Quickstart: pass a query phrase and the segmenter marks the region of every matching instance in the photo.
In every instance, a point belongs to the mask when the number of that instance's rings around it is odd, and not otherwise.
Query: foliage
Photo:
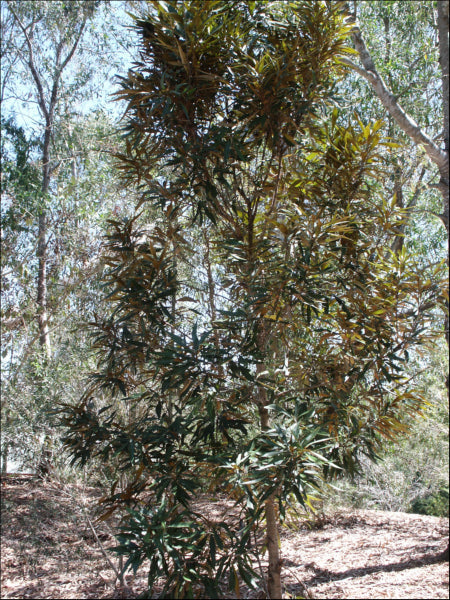
[[[55,130],[54,141],[56,155],[62,158],[67,154],[67,143],[71,144],[72,156],[64,161],[54,176],[54,185],[45,205],[51,216],[49,223],[47,286],[53,348],[52,357],[44,359],[38,345],[35,288],[37,265],[35,247],[39,215],[44,204],[40,190],[39,158],[35,152],[40,143],[27,139],[23,129],[10,122],[5,128],[2,140],[2,162],[5,168],[2,184],[2,369],[2,448],[9,447],[10,458],[26,465],[28,471],[38,463],[44,439],[56,458],[60,452],[54,418],[50,414],[61,397],[74,401],[81,394],[85,372],[94,367],[86,348],[87,338],[79,323],[97,309],[98,282],[102,267],[98,261],[98,250],[106,217],[114,210],[121,211],[122,200],[117,181],[111,171],[111,157],[104,151],[118,142],[112,131],[110,119],[98,112],[92,119],[80,120],[75,124],[66,119],[61,129]],[[65,132],[72,127],[73,137]]]
[[[34,2],[9,0],[1,3],[2,19],[2,180],[1,184],[2,272],[2,468],[6,469],[8,456],[26,464],[27,471],[34,468],[42,451],[43,439],[59,460],[60,450],[51,412],[59,398],[74,399],[80,396],[84,372],[92,367],[80,322],[89,319],[98,299],[98,277],[102,267],[98,261],[98,250],[106,216],[123,211],[123,194],[111,168],[110,150],[120,148],[120,141],[113,130],[112,116],[102,109],[100,95],[108,90],[108,76],[121,58],[125,69],[126,62],[117,47],[117,27],[108,27],[114,20],[106,2]],[[38,347],[44,336],[48,339],[46,359]]]
[[[427,357],[416,356],[409,365],[409,370],[415,378],[417,386],[423,389],[429,401],[424,417],[411,424],[408,436],[400,442],[386,444],[381,454],[381,460],[376,463],[365,462],[361,473],[354,478],[345,480],[338,485],[339,491],[335,490],[326,494],[325,511],[338,503],[359,508],[372,508],[391,511],[416,512],[438,516],[446,516],[448,509],[445,493],[448,488],[448,398],[442,381],[448,368],[447,350],[443,339],[440,345],[433,349]]]
[[[433,137],[441,132],[442,124],[442,107],[438,56],[439,52],[437,37],[436,8],[431,3],[414,0],[406,4],[396,1],[385,2],[377,0],[369,3],[357,2],[358,19],[370,45],[369,49],[383,77],[388,83],[392,92],[400,101],[405,111],[424,127],[427,134]],[[365,110],[371,110],[370,105],[366,105]]]
[[[41,147],[40,139],[28,139],[23,128],[16,125],[12,118],[6,120],[2,118],[2,144],[1,148],[2,168],[2,195],[9,187],[17,201],[10,204],[2,214],[2,230],[9,226],[20,231],[23,227],[30,210],[33,211],[33,206],[28,205],[39,198],[39,172],[37,167],[30,158],[35,151]],[[25,212],[21,215],[17,214],[18,209]]]
[[[277,560],[275,501],[282,517],[286,500],[293,492],[302,504],[325,476],[355,469],[362,453],[374,459],[385,438],[394,439],[406,429],[405,418],[418,412],[423,402],[403,374],[411,348],[426,343],[435,305],[443,302],[442,265],[420,266],[405,247],[398,253],[388,250],[406,215],[392,197],[384,197],[382,158],[393,144],[381,138],[381,121],[364,123],[355,115],[343,125],[332,101],[348,31],[337,3],[297,3],[284,10],[279,2],[150,2],[147,16],[135,22],[142,39],[140,59],[124,80],[118,96],[128,102],[125,136],[126,152],[116,154],[124,180],[139,186],[142,195],[133,219],[112,220],[104,259],[109,267],[104,279],[109,315],[96,317],[91,326],[100,364],[79,405],[62,408],[66,444],[75,462],[85,463],[93,457],[116,458],[127,480],[123,486],[117,481],[104,501],[104,517],[126,506],[118,552],[129,556],[127,565],[136,568],[150,556],[149,594],[161,567],[168,578],[165,592],[173,597],[220,593],[219,582],[227,574],[231,589],[237,585],[237,571],[246,582],[255,577],[245,559],[252,533],[266,519],[269,561]],[[238,544],[237,532],[196,515],[191,500],[201,490],[228,492],[240,506],[243,524]],[[277,567],[269,567],[269,594],[273,596]]]
[[[411,504],[411,508],[410,512],[441,517],[449,517],[449,486],[442,481],[439,488],[436,492],[429,492],[424,496],[420,498],[416,498]]]
[[[223,522],[212,524],[202,515],[189,509],[180,509],[175,514],[165,498],[156,508],[142,507],[138,510],[127,509],[130,516],[122,527],[118,539],[120,543],[114,550],[120,554],[128,557],[125,568],[130,565],[135,573],[145,558],[150,561],[148,573],[148,588],[152,589],[157,579],[164,573],[166,580],[160,596],[181,597],[197,597],[192,594],[205,594],[210,597],[215,597],[224,573],[229,573],[229,588],[238,591],[238,573],[249,585],[253,585],[258,576],[252,569],[253,552],[248,548],[246,536],[239,537]]]
[[[386,2],[375,0],[371,2],[354,2],[357,22],[365,39],[367,47],[379,73],[401,107],[420,127],[423,132],[437,143],[442,143],[444,136],[442,124],[443,108],[439,57],[436,3],[411,0],[407,3],[394,1]],[[343,103],[348,109],[354,106],[368,119],[382,119],[386,122],[382,131],[400,145],[395,151],[384,156],[386,172],[384,183],[389,192],[396,195],[397,202],[408,209],[409,217],[405,223],[401,240],[409,249],[428,260],[441,260],[447,253],[447,236],[444,225],[438,217],[442,210],[442,196],[436,188],[437,171],[421,146],[416,146],[382,105],[370,84],[356,73],[352,73],[339,85]]]

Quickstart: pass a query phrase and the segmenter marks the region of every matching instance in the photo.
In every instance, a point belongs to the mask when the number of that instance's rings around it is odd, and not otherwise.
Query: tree
[[[52,357],[48,359],[39,344],[39,332],[35,318],[36,310],[35,284],[38,264],[34,257],[38,224],[35,218],[40,202],[40,171],[39,158],[34,152],[34,146],[40,147],[40,140],[28,140],[23,129],[8,123],[3,124],[2,147],[2,303],[2,430],[3,470],[7,469],[8,448],[13,460],[25,463],[28,470],[33,469],[39,460],[43,439],[53,440],[53,450],[57,449],[55,422],[50,413],[59,397],[76,398],[79,394],[84,371],[91,369],[86,337],[81,324],[91,319],[93,310],[98,310],[99,278],[102,268],[98,257],[105,220],[113,210],[122,210],[117,178],[112,172],[111,157],[106,151],[118,143],[110,120],[98,112],[86,120],[65,120],[65,126],[72,129],[72,135],[55,133],[53,141],[54,155],[63,161],[53,179],[53,197],[47,208],[50,235],[47,252],[48,308],[51,319]],[[72,149],[67,159],[67,144]]]
[[[45,200],[49,192],[52,171],[54,167],[51,163],[51,142],[54,131],[55,112],[60,101],[60,93],[61,77],[74,55],[84,31],[87,20],[94,10],[95,2],[80,3],[61,8],[58,25],[47,9],[39,5],[8,2],[8,8],[14,18],[14,24],[17,32],[22,34],[24,40],[16,50],[21,62],[28,68],[35,86],[36,98],[44,123],[44,131],[42,145],[41,197],[44,201],[40,209],[36,255],[38,259],[37,299],[40,342],[46,350],[46,354],[50,358],[51,350],[47,309],[47,214],[45,208]],[[54,49],[55,53],[51,60],[50,73],[42,73],[43,60],[36,62],[36,38],[39,44],[43,44],[42,34],[39,30],[42,25],[55,37]]]
[[[448,60],[449,46],[449,0],[437,0],[437,2],[429,3],[411,2],[406,5],[395,2],[382,3],[381,10],[386,36],[387,50],[389,59],[391,41],[389,33],[389,23],[399,10],[403,15],[406,8],[411,24],[411,18],[416,22],[418,11],[424,10],[432,15],[432,27],[437,35],[436,45],[438,50],[438,60],[441,72],[440,101],[436,103],[440,108],[441,123],[437,135],[430,135],[432,128],[427,120],[421,124],[419,119],[401,105],[408,87],[407,81],[401,81],[394,84],[396,89],[393,88],[391,60],[386,61],[385,69],[388,79],[388,84],[377,67],[364,39],[364,30],[356,23],[358,3],[354,1],[351,15],[355,23],[352,36],[361,64],[360,66],[346,56],[342,61],[369,82],[378,98],[388,113],[395,121],[402,132],[409,138],[412,143],[423,147],[432,165],[438,168],[439,182],[428,185],[438,189],[442,196],[442,208],[438,215],[445,227],[448,240],[449,230],[449,64]],[[445,309],[444,333],[448,344],[449,340],[448,317],[448,304]],[[423,94],[423,87],[412,86],[416,94],[415,105],[421,102],[419,94]],[[422,58],[427,62],[428,54],[422,50]],[[410,69],[408,69],[407,75],[409,80]],[[438,145],[442,140],[442,148]],[[429,53],[435,53],[432,48]]]
[[[448,106],[449,102],[448,89],[448,42],[449,32],[448,28],[449,6],[448,0],[437,0],[437,21],[439,52],[439,59],[442,75],[442,84],[443,128],[439,137],[444,141],[444,149],[440,148],[412,118],[403,110],[398,101],[399,97],[390,90],[383,78],[378,72],[374,62],[367,48],[361,31],[357,25],[353,28],[353,39],[361,61],[362,67],[345,57],[345,62],[370,83],[383,105],[399,126],[415,144],[422,145],[431,161],[439,168],[440,180],[436,187],[441,191],[443,199],[443,210],[440,216],[448,232],[449,225],[448,208],[448,197],[449,161],[448,157],[449,145],[449,127]],[[352,16],[356,17],[356,9],[357,3],[355,2],[355,11]],[[390,18],[386,15],[386,19]]]
[[[63,406],[63,420],[68,429],[65,440],[75,462],[117,456],[129,483],[104,499],[105,517],[125,505],[118,550],[135,570],[149,558],[149,594],[162,569],[167,579],[163,594],[179,597],[220,594],[220,583],[225,574],[238,594],[238,575],[250,585],[255,575],[250,563],[252,536],[263,524],[268,552],[267,595],[282,598],[281,567],[278,539],[279,520],[291,495],[304,505],[328,474],[355,469],[361,452],[375,458],[383,437],[394,438],[405,429],[401,419],[420,410],[422,400],[408,386],[403,374],[409,348],[426,342],[431,309],[442,300],[442,266],[420,267],[404,247],[399,253],[388,250],[406,215],[394,200],[384,197],[380,164],[391,143],[380,138],[381,122],[363,123],[355,114],[344,127],[332,101],[349,34],[339,3],[300,2],[288,7],[280,2],[150,2],[148,13],[135,23],[142,39],[140,59],[124,79],[118,97],[127,100],[126,152],[117,155],[124,180],[139,186],[143,193],[133,219],[112,221],[105,259],[110,267],[105,281],[111,313],[93,324],[94,344],[99,354],[99,367],[78,406]],[[233,529],[227,522],[213,523],[194,509],[195,493],[206,488],[211,492],[226,491],[240,507],[241,525]],[[129,407],[126,419],[120,405]]]
[[[54,408],[55,395],[78,395],[77,385],[87,364],[80,323],[96,305],[96,278],[101,268],[97,259],[104,218],[115,208],[121,211],[122,199],[116,178],[111,172],[111,150],[120,144],[114,132],[113,115],[105,113],[98,91],[107,88],[110,68],[117,69],[116,60],[123,58],[116,45],[117,32],[103,2],[12,2],[2,2],[2,196],[1,215],[2,237],[2,437],[3,469],[7,469],[8,448],[21,460],[27,459],[28,468],[35,466],[45,435],[55,437],[53,422],[47,411]],[[74,368],[69,386],[63,366]]]

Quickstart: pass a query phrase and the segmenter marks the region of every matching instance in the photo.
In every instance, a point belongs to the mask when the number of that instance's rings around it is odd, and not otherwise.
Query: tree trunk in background
[[[38,242],[37,247],[38,271],[37,292],[38,322],[41,347],[45,349],[46,357],[51,358],[51,347],[48,323],[47,300],[47,221],[46,200],[49,189],[50,181],[50,152],[51,130],[52,125],[49,119],[47,119],[45,135],[44,140],[42,174],[43,172],[42,193],[42,206],[40,207],[38,223]]]
[[[219,335],[216,326],[217,313],[216,306],[216,299],[215,285],[212,271],[210,255],[210,242],[207,231],[203,232],[205,247],[205,252],[204,261],[207,273],[208,283],[208,295],[210,316],[214,327],[214,346],[218,352],[220,349],[220,344]],[[220,378],[224,380],[224,372],[223,367],[220,363],[217,370]]]
[[[7,472],[8,458],[9,447],[8,443],[5,443],[3,447],[1,458],[1,472],[2,474],[6,474]]]
[[[440,60],[442,77],[443,110],[444,116],[443,120],[444,130],[444,149],[447,155],[447,162],[449,157],[449,0],[438,0],[437,4]],[[444,214],[446,218],[445,224],[447,229],[447,234],[449,234],[449,199],[448,195],[449,191],[449,173],[447,167],[446,180],[447,191],[443,190],[444,198]],[[444,329],[448,347],[450,343],[449,334],[449,316],[448,312],[449,304],[447,300],[447,312],[444,322]],[[449,543],[443,554],[443,559],[449,561]],[[447,386],[447,392],[449,395],[449,375],[447,374],[446,384]],[[445,173],[441,174],[441,180],[445,177]],[[449,259],[447,255],[447,263],[449,263]]]

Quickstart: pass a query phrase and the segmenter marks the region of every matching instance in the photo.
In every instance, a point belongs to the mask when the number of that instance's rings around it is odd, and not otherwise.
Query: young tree
[[[136,569],[149,558],[149,593],[162,569],[168,579],[163,593],[179,598],[201,593],[217,597],[224,574],[238,593],[238,574],[249,584],[255,575],[250,565],[252,534],[264,523],[268,554],[267,593],[270,598],[282,598],[281,563],[278,528],[291,494],[304,505],[326,475],[355,468],[360,452],[374,457],[384,437],[393,438],[403,430],[402,417],[420,410],[421,397],[409,389],[403,373],[409,347],[425,342],[430,312],[442,295],[440,268],[419,268],[405,249],[398,253],[387,250],[405,218],[401,208],[383,194],[381,157],[390,147],[380,137],[381,122],[363,123],[355,116],[347,126],[339,125],[332,98],[349,34],[339,3],[315,2],[283,3],[171,1],[150,3],[147,15],[135,23],[142,39],[140,58],[123,82],[119,97],[127,100],[126,153],[117,156],[124,180],[141,187],[142,197],[134,219],[112,222],[107,252],[110,318],[97,320],[93,332],[101,363],[79,405],[63,408],[67,444],[75,461],[86,462],[91,456],[118,456],[130,483],[104,500],[107,514],[126,505],[118,551],[128,556],[127,565]],[[201,489],[227,492],[241,509],[241,526],[233,530],[227,522],[212,523],[195,509],[194,498]],[[117,399],[129,407],[128,419],[121,417]],[[101,407],[98,399],[107,392],[114,402]],[[152,206],[152,223],[145,222],[145,206]]]

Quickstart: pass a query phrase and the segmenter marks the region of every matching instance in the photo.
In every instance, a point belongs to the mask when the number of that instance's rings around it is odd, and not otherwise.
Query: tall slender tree
[[[290,494],[304,504],[325,474],[354,468],[360,451],[374,458],[383,436],[394,437],[405,428],[401,418],[420,409],[421,398],[408,388],[402,371],[410,347],[425,341],[430,312],[441,296],[440,268],[418,268],[408,251],[386,252],[405,216],[393,200],[384,198],[379,165],[390,144],[380,139],[381,122],[340,124],[331,95],[341,73],[349,29],[344,23],[340,4],[316,2],[282,3],[173,1],[148,3],[148,13],[135,23],[141,37],[140,58],[124,80],[118,97],[127,100],[126,152],[117,155],[123,178],[143,190],[139,210],[152,205],[154,223],[145,223],[141,214],[123,222],[114,220],[105,256],[110,268],[106,281],[112,313],[94,324],[95,345],[99,352],[99,366],[79,406],[65,406],[66,441],[75,461],[86,462],[90,457],[118,455],[130,483],[104,500],[106,514],[127,505],[117,551],[128,556],[127,565],[136,569],[149,557],[149,593],[162,569],[167,578],[164,593],[179,597],[219,594],[224,574],[238,594],[238,575],[251,584],[254,574],[249,562],[252,534],[263,522],[268,553],[267,592],[270,598],[282,598],[279,522]],[[205,484],[210,491],[226,491],[239,505],[243,524],[234,530],[226,523],[213,523],[196,511],[192,501]],[[114,403],[98,408],[98,399],[104,392],[140,408],[132,422],[121,419]]]
[[[72,374],[72,385],[66,391],[70,396],[81,377],[79,346],[83,343],[79,323],[95,303],[95,277],[101,268],[96,259],[105,216],[116,205],[120,211],[122,199],[114,178],[109,171],[112,160],[108,153],[119,143],[113,129],[114,111],[104,112],[105,104],[101,94],[108,91],[112,68],[117,73],[117,60],[125,58],[118,50],[119,30],[111,25],[112,13],[105,2],[1,2],[2,29],[2,183],[1,225],[2,229],[2,389],[2,431],[3,469],[7,468],[8,443],[15,447],[16,459],[26,460],[28,469],[32,468],[39,453],[44,432],[54,438],[51,418],[47,412],[66,379],[60,366],[62,353],[77,372]]]
[[[355,0],[347,5],[347,9],[354,23],[352,38],[360,60],[360,65],[347,56],[342,60],[368,82],[390,117],[394,120],[399,128],[413,144],[423,147],[431,165],[438,169],[439,182],[431,182],[427,185],[440,191],[442,198],[441,210],[437,215],[445,226],[448,241],[449,231],[449,55],[449,0],[438,0],[434,2],[409,2],[406,6],[402,3],[394,2],[385,7],[381,6],[385,30],[387,34],[386,43],[391,54],[391,44],[388,32],[390,19],[395,18],[400,22],[402,14],[406,11],[410,17],[407,22],[411,23],[411,17],[415,20],[417,14],[424,11],[431,16],[423,26],[434,31],[438,53],[438,61],[440,68],[440,101],[434,101],[425,112],[425,117],[430,110],[439,115],[438,133],[433,135],[433,129],[437,129],[435,123],[430,127],[429,118],[421,123],[404,104],[405,100],[411,107],[411,98],[404,99],[406,89],[410,87],[416,95],[412,99],[412,104],[422,104],[421,96],[424,92],[424,86],[410,85],[410,80],[414,78],[417,68],[416,64],[406,64],[406,80],[400,81],[404,89],[400,90],[398,81],[393,89],[391,60],[386,65],[387,78],[383,77],[368,45],[364,30],[364,23],[361,27],[358,17],[361,12],[361,4]],[[445,338],[449,344],[449,336],[448,303],[445,309],[444,326]],[[422,69],[430,60],[424,48],[418,48]],[[424,85],[436,86],[431,80]],[[428,54],[436,54],[432,47]],[[449,380],[447,376],[447,390],[449,387]]]
[[[48,358],[52,355],[49,330],[47,300],[47,256],[48,216],[46,207],[47,199],[50,190],[51,178],[56,166],[52,160],[52,141],[55,125],[55,114],[61,101],[61,85],[64,72],[73,58],[85,30],[87,21],[95,9],[95,2],[60,3],[51,9],[43,3],[18,2],[8,1],[5,8],[14,17],[10,25],[16,34],[10,44],[8,51],[16,56],[29,75],[34,87],[34,94],[43,123],[41,154],[41,205],[39,209],[36,256],[38,260],[37,295],[38,319],[40,342]],[[45,36],[53,38],[50,51],[51,56],[44,56],[48,41]],[[56,10],[57,18],[52,13]],[[43,66],[49,64],[48,70]]]

